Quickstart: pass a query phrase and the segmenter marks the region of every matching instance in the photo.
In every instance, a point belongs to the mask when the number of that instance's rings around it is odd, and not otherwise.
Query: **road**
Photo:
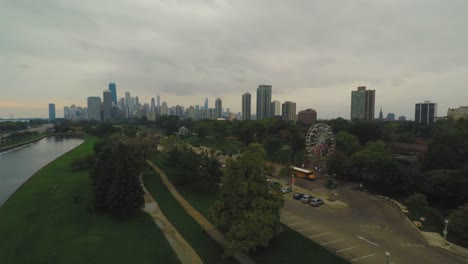
[[[417,230],[397,209],[378,197],[362,192],[353,190],[350,185],[339,190],[340,198],[348,202],[349,208],[336,208],[326,205],[317,208],[293,199],[291,193],[285,195],[286,200],[281,221],[292,228],[334,252],[355,263],[386,263],[385,252],[390,252],[391,263],[406,263],[410,264],[419,263],[437,264],[444,263],[466,263],[466,261],[453,256],[440,249],[429,246]]]

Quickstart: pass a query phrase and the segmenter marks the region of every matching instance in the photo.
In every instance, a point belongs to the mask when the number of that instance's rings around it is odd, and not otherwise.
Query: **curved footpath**
[[[145,195],[144,193],[145,204],[144,211],[151,215],[154,220],[156,224],[161,230],[179,259],[183,264],[201,264],[203,263],[200,258],[195,251],[190,245],[180,234],[177,230],[170,222],[161,211],[159,206],[155,200],[147,190],[144,185],[140,175],[140,179]]]
[[[226,242],[226,238],[220,231],[215,228],[213,224],[208,221],[205,217],[188,203],[185,199],[176,189],[169,180],[165,173],[151,161],[147,160],[147,162],[160,176],[163,183],[170,192],[174,197],[186,211],[206,232],[208,234],[216,241],[222,245]],[[256,263],[246,253],[239,251],[235,251],[234,258],[241,263],[250,264]]]

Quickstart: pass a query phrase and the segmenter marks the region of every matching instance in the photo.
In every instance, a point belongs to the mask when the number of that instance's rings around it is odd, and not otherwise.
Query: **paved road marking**
[[[304,223],[308,222],[310,221],[302,221],[292,224],[287,224],[288,226],[292,226]]]
[[[354,246],[352,247],[351,247],[343,249],[336,251],[337,253],[349,250],[356,248],[359,248],[361,246]]]
[[[401,243],[399,244],[403,247],[412,247],[425,248],[425,245],[421,244],[404,243]]]
[[[312,238],[321,236],[332,233],[333,232],[327,232],[325,233],[318,234],[316,235],[308,236],[308,238]]]
[[[297,218],[299,216],[290,216],[288,217],[282,218],[279,220],[283,221],[287,219]]]
[[[356,237],[369,243],[378,247],[381,247],[379,245],[373,242],[368,240],[363,237],[356,235]]]
[[[299,232],[300,232],[313,229],[319,228],[319,226],[315,226],[315,227],[306,228],[298,230],[296,231]]]
[[[371,254],[364,256],[351,260],[351,262],[357,261],[362,259],[370,257],[375,255],[378,253],[375,253]]]
[[[325,245],[337,242],[345,240],[343,239],[338,239],[336,240],[335,240],[323,243],[320,245]]]

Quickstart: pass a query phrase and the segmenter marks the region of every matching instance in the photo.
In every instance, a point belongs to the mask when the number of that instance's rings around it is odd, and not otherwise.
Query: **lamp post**
[[[390,255],[392,255],[388,252],[385,252],[386,258],[386,264],[390,264]]]
[[[292,174],[291,176],[292,190],[293,192],[294,190],[294,186],[295,180],[294,176],[296,175]]]
[[[449,220],[446,219],[444,222],[445,222],[445,227],[443,231],[444,239],[447,241],[446,237],[448,232],[447,229],[449,221]]]

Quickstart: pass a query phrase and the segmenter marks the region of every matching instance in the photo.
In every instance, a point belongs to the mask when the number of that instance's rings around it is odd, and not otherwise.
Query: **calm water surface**
[[[34,143],[15,149],[0,153],[0,206],[28,179],[37,171],[42,167],[63,154],[79,145],[83,142],[83,139],[74,138],[52,137],[48,137]]]

